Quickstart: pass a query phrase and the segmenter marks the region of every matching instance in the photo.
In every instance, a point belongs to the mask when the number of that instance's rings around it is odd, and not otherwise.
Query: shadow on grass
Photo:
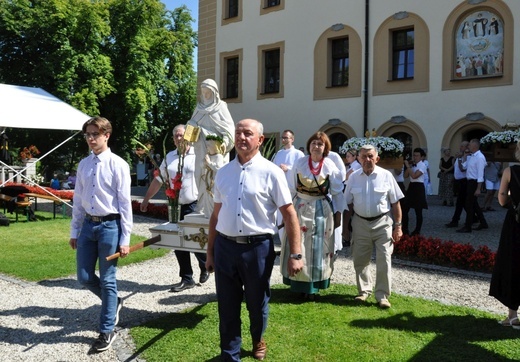
[[[133,361],[145,351],[152,348],[156,343],[160,342],[173,331],[187,329],[192,330],[196,328],[198,324],[202,322],[206,317],[198,312],[205,306],[203,304],[192,309],[188,312],[182,313],[173,313],[163,318],[158,318],[146,323],[143,327],[157,331],[157,333],[143,344],[129,357],[124,361]]]
[[[350,322],[351,326],[364,329],[381,329],[410,332],[423,334],[428,333],[433,333],[437,336],[425,346],[411,360],[418,361],[438,360],[451,361],[518,361],[517,357],[508,358],[484,348],[480,344],[485,344],[496,341],[516,341],[515,331],[510,328],[498,326],[496,321],[489,318],[477,317],[470,315],[462,315],[432,316],[418,317],[412,312],[405,312],[391,316],[375,319],[360,319]]]
[[[404,332],[406,336],[433,336],[431,341],[425,341],[431,337],[418,338],[419,348],[410,360],[417,361],[520,361],[520,350],[517,343],[520,332],[508,327],[500,327],[495,316],[489,313],[462,307],[446,306],[439,303],[405,296],[393,295],[393,308],[386,310],[381,310],[375,300],[361,303],[354,300],[356,290],[354,286],[333,286],[316,297],[315,301],[305,301],[296,293],[292,293],[286,286],[274,286],[270,304],[274,315],[291,304],[303,310],[305,318],[317,318],[306,326],[296,323],[293,328],[312,328],[320,324],[320,318],[333,319],[332,311],[345,316],[343,320],[355,335],[366,335],[365,330],[372,336],[380,334],[375,340],[385,333],[390,333],[388,338],[395,338]],[[365,348],[362,344],[349,344],[353,356]],[[342,334],[341,320],[337,320],[338,334]],[[270,322],[271,327],[277,328],[276,322]],[[283,348],[293,348],[289,344]],[[283,322],[292,323],[290,319]],[[348,329],[343,334],[347,335]],[[344,339],[343,343],[348,344]]]

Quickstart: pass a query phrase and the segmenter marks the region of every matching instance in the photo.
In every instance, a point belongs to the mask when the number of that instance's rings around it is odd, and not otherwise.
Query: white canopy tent
[[[68,141],[81,131],[83,125],[90,117],[42,89],[30,87],[2,84],[0,84],[0,127],[59,130],[76,130],[77,132],[39,158],[42,159]],[[4,186],[7,182],[13,179],[26,170],[24,168],[5,181],[0,183],[0,187]],[[6,167],[13,170],[10,166],[0,161],[0,167]]]
[[[0,127],[45,129],[68,130],[81,130],[83,123],[89,119],[89,116],[57,98],[51,94],[40,88],[36,88],[4,84],[0,84]]]

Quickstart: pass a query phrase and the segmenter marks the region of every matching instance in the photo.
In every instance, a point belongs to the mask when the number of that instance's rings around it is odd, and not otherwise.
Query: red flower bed
[[[23,187],[27,189],[29,193],[33,193],[45,195],[49,194],[40,187],[32,186],[25,184],[9,182],[4,185],[4,187],[16,186],[19,187]],[[49,187],[44,187],[42,188],[48,191],[52,194],[60,198],[64,199],[68,199],[72,200],[74,195],[74,190],[56,190]]]
[[[167,204],[148,204],[146,213],[140,212],[140,207],[141,203],[134,200],[132,203],[132,209],[134,214],[141,215],[153,218],[164,220],[168,220],[168,213]]]
[[[438,265],[482,272],[491,272],[495,261],[495,253],[490,250],[487,246],[481,246],[476,249],[469,244],[462,244],[451,241],[441,241],[440,239],[431,237],[427,238],[419,235],[413,236],[404,235],[399,242],[394,244],[394,250],[393,254],[399,258],[407,259],[420,262]]]

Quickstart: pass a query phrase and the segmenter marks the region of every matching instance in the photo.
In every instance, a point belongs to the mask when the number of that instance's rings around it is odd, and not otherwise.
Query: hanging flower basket
[[[363,145],[368,144],[374,145],[378,150],[378,154],[380,159],[377,165],[386,169],[400,169],[403,165],[403,156],[404,144],[400,141],[394,138],[377,136],[378,137],[353,137],[344,142],[343,146],[340,147],[339,152],[344,155],[350,149],[355,149],[358,151]]]
[[[481,146],[481,150],[486,157],[486,161],[507,162],[517,162],[515,157],[516,145],[520,138],[520,131],[512,131],[497,132],[491,132],[480,139]]]

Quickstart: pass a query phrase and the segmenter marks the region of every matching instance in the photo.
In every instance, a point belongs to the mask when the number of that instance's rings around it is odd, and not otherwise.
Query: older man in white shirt
[[[179,147],[184,138],[185,129],[185,125],[181,124],[173,128],[173,137],[174,143],[177,149],[168,153],[159,167],[162,176],[156,176],[152,181],[140,206],[141,212],[147,212],[149,201],[162,187],[162,179],[166,180],[170,183],[170,187],[173,187],[172,180],[177,173],[180,159],[179,151]],[[181,207],[180,220],[184,220],[184,216],[194,212],[197,204],[198,192],[195,176],[195,154],[193,148],[188,145],[186,148],[183,163],[183,169],[182,186],[180,191],[179,200]],[[190,252],[181,250],[175,250],[175,255],[179,264],[179,275],[182,280],[171,287],[170,292],[181,292],[196,286],[193,276],[193,269],[191,265],[191,259]],[[199,283],[204,283],[208,280],[209,276],[205,266],[206,258],[206,253],[194,253],[199,265],[201,271],[199,279]]]
[[[344,193],[348,207],[343,224],[343,233],[348,239],[350,232],[348,228],[349,222],[352,217],[352,230],[351,247],[358,291],[356,301],[365,302],[372,293],[372,281],[369,266],[374,246],[376,249],[376,271],[375,298],[381,308],[390,308],[392,304],[387,300],[391,293],[391,255],[393,251],[393,243],[399,241],[402,235],[401,224],[402,213],[399,201],[404,196],[391,172],[375,165],[380,160],[375,146],[369,145],[363,145],[360,151],[360,157],[362,168],[352,173],[347,181]],[[393,219],[389,214],[391,210]]]

